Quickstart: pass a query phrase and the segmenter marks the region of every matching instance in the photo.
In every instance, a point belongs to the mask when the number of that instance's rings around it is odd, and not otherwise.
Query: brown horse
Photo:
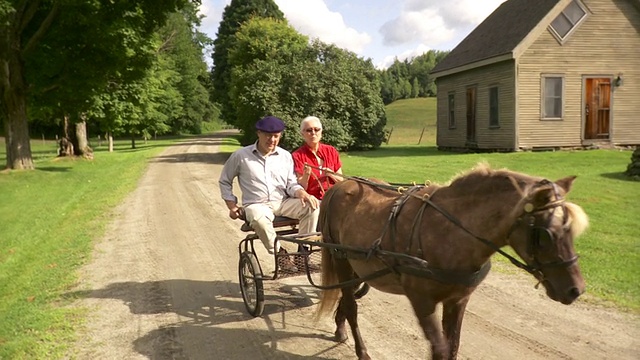
[[[352,178],[337,184],[327,192],[321,206],[320,219],[323,241],[328,244],[322,251],[322,286],[331,289],[323,291],[318,310],[318,316],[331,312],[338,303],[335,315],[337,341],[347,340],[345,320],[350,324],[358,359],[370,359],[358,328],[354,289],[359,278],[380,291],[407,296],[430,344],[432,359],[456,359],[464,313],[469,297],[490,269],[490,258],[496,251],[507,257],[516,265],[533,274],[544,287],[549,298],[569,305],[583,293],[585,285],[578,266],[573,240],[587,228],[588,218],[579,206],[564,200],[575,178],[570,176],[554,182],[507,170],[493,170],[482,164],[466,174],[458,177],[447,186],[434,186],[400,189],[370,180]],[[510,245],[524,262],[520,262],[499,248]],[[434,312],[438,303],[443,303],[441,328]]]

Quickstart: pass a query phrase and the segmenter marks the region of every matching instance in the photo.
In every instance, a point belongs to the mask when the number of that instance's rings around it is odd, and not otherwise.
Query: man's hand
[[[296,197],[300,199],[304,206],[307,202],[312,209],[317,209],[319,206],[319,200],[314,196],[309,194],[304,190],[298,190],[296,193]]]
[[[230,209],[229,210],[229,217],[234,220],[240,218],[241,216],[241,209],[237,207]]]
[[[238,204],[234,201],[229,200],[225,200],[226,205],[229,210],[229,217],[234,220],[239,218],[243,220],[245,220],[244,208],[238,206]]]

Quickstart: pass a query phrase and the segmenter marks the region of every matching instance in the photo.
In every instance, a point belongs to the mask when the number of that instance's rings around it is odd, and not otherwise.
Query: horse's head
[[[543,180],[536,183],[524,193],[515,213],[516,220],[509,234],[509,244],[528,265],[528,269],[544,286],[549,297],[564,304],[570,304],[584,292],[585,286],[577,261],[578,257],[574,249],[573,240],[585,230],[588,224],[587,216],[579,206],[565,201],[564,196],[570,189],[575,177],[568,177],[554,182]]]

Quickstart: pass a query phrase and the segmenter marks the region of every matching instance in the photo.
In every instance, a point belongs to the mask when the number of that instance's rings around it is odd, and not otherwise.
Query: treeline
[[[447,53],[431,51],[410,61],[397,61],[387,70],[376,70],[371,61],[360,58],[354,53],[302,35],[290,26],[273,0],[233,0],[225,8],[216,38],[212,40],[198,30],[201,19],[198,14],[199,0],[64,0],[21,2],[0,0],[0,117],[6,141],[7,169],[34,169],[30,146],[30,132],[60,135],[60,155],[92,156],[87,135],[105,134],[111,145],[113,136],[130,137],[134,148],[136,138],[165,134],[200,133],[207,123],[223,121],[241,130],[245,145],[255,140],[254,121],[266,115],[276,115],[286,122],[287,130],[280,144],[291,150],[303,142],[298,129],[300,120],[310,114],[320,117],[325,127],[324,140],[341,150],[377,148],[384,141],[386,120],[384,105],[398,99],[435,95],[435,87],[428,73]],[[212,46],[213,68],[208,70],[202,51]]]
[[[198,14],[199,1],[175,0],[118,0],[12,1],[0,0],[0,120],[3,124],[7,153],[7,167],[15,169],[34,169],[30,147],[29,127],[44,131],[55,131],[60,137],[60,154],[91,157],[92,151],[87,142],[87,129],[95,134],[130,137],[134,147],[136,138],[169,133],[198,133],[205,122],[215,120],[218,112],[210,97],[211,82],[202,53],[204,48],[211,45],[212,40],[197,30],[201,20]]]
[[[388,104],[400,99],[404,99],[422,97],[434,97],[437,93],[435,82],[429,74],[432,69],[443,59],[449,54],[449,51],[428,50],[428,52],[409,60],[400,61],[396,59],[390,67],[382,71],[381,78],[381,95],[384,103]]]

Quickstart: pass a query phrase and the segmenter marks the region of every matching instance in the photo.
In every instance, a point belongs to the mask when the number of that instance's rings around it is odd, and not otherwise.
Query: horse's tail
[[[322,247],[322,258],[321,262],[322,280],[322,285],[327,286],[336,285],[339,281],[331,249],[328,247]],[[337,190],[338,184],[327,191],[321,204],[321,209],[319,219],[319,223],[321,227],[323,242],[330,243],[334,242],[331,236],[330,225],[328,220],[329,208],[333,195]],[[340,288],[336,288],[322,291],[319,304],[315,316],[316,321],[326,314],[333,311],[340,297]]]
[[[332,313],[333,312],[340,297],[341,288],[334,288],[336,289],[323,290],[321,295],[320,300],[315,317],[316,321],[328,313]],[[327,247],[323,247],[322,252],[322,286],[330,286],[338,283],[338,278],[333,259],[331,254],[331,250]]]

